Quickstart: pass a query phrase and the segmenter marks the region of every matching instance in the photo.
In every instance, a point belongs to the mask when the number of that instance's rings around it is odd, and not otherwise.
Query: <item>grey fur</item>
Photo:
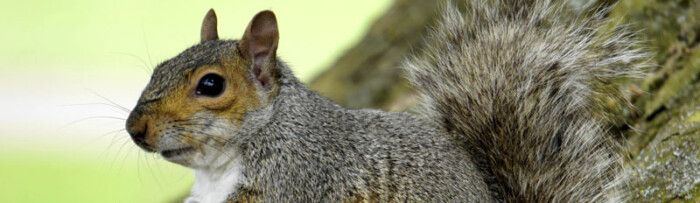
[[[421,94],[423,111],[428,118],[442,126],[470,152],[496,198],[508,202],[587,202],[616,201],[615,189],[621,180],[622,160],[615,143],[594,111],[593,95],[606,93],[596,91],[602,80],[638,76],[644,66],[641,62],[646,55],[635,47],[627,32],[618,30],[604,31],[603,12],[594,13],[589,19],[582,16],[554,18],[567,14],[548,1],[478,1],[469,1],[467,12],[463,14],[449,5],[440,24],[433,32],[429,46],[422,55],[405,62],[408,78]]]
[[[254,123],[267,123],[249,134],[241,135],[235,142],[241,148],[246,170],[247,186],[264,194],[260,198],[266,202],[337,202],[356,198],[383,202],[392,201],[403,201],[418,202],[444,200],[459,202],[478,200],[492,200],[480,173],[476,170],[465,149],[459,147],[435,126],[415,116],[403,113],[390,113],[373,110],[348,110],[310,90],[296,79],[284,65],[280,65],[282,76],[280,83],[282,88],[271,108],[249,113],[253,116],[267,119],[258,120]],[[266,113],[271,116],[259,116]]]
[[[247,112],[240,129],[228,129],[232,134],[222,147],[240,150],[244,180],[230,196],[230,200],[255,200],[267,202],[336,202],[347,201],[412,202],[582,202],[613,201],[615,197],[609,195],[619,181],[621,158],[614,143],[595,114],[590,100],[601,80],[635,75],[640,68],[632,63],[646,56],[632,47],[634,43],[625,32],[605,32],[599,28],[603,25],[602,14],[594,14],[590,19],[550,18],[559,14],[559,6],[553,6],[547,1],[495,1],[475,0],[468,3],[468,11],[465,15],[448,5],[443,19],[429,40],[430,45],[422,55],[412,58],[404,64],[409,78],[422,95],[425,115],[421,117],[404,113],[390,113],[373,110],[353,110],[342,107],[312,91],[296,79],[284,62],[277,60],[279,93],[267,106]],[[163,98],[170,88],[176,88],[186,83],[188,74],[201,65],[218,63],[221,57],[239,57],[236,41],[215,40],[196,45],[162,64],[155,70],[151,83],[146,87],[135,112],[147,111],[145,103]]]

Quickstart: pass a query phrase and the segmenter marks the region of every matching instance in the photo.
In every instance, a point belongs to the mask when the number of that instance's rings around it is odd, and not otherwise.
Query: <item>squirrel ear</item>
[[[201,41],[199,42],[204,42],[219,39],[218,35],[217,26],[217,18],[214,9],[210,9],[206,15],[202,23],[201,30]]]
[[[273,12],[268,10],[260,12],[253,17],[239,43],[238,47],[243,57],[253,63],[252,70],[254,78],[266,89],[269,88],[276,66],[276,52],[279,36],[276,18]]]

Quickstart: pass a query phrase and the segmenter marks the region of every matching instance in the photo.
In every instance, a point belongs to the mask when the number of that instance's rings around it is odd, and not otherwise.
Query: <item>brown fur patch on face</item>
[[[227,138],[211,134],[212,129],[217,130],[235,130],[235,128],[220,126],[233,125],[243,125],[243,120],[247,112],[261,108],[270,96],[262,100],[253,79],[247,61],[233,52],[229,56],[219,57],[217,63],[184,70],[178,73],[174,72],[167,73],[173,76],[171,80],[163,81],[171,84],[162,88],[167,91],[162,91],[159,98],[149,102],[142,102],[135,108],[140,110],[133,112],[135,119],[145,123],[147,129],[145,138],[147,145],[154,147],[156,151],[168,150],[184,145],[202,151],[204,144],[216,147],[223,144]],[[200,95],[196,93],[200,81],[206,74],[215,74],[221,76],[224,80],[224,88],[222,93],[217,96]],[[178,162],[187,166],[186,161]],[[278,92],[276,87],[273,92]]]
[[[260,107],[260,99],[255,86],[251,81],[249,72],[246,68],[244,61],[237,56],[232,59],[226,60],[219,65],[208,65],[197,68],[192,74],[189,81],[187,93],[181,97],[188,97],[193,99],[193,101],[186,101],[186,104],[179,104],[186,106],[198,106],[197,111],[208,111],[219,116],[221,118],[228,118],[238,124],[243,119],[244,113],[256,109]],[[195,94],[198,84],[203,76],[212,73],[222,76],[225,80],[224,92],[220,95],[216,97],[209,97]]]
[[[234,124],[241,125],[246,112],[259,108],[261,105],[260,99],[255,86],[251,81],[249,72],[243,59],[239,57],[230,57],[218,64],[201,66],[188,73],[184,73],[183,77],[187,77],[187,84],[179,86],[172,90],[164,97],[160,103],[159,108],[154,111],[158,114],[165,115],[176,121],[192,121],[189,123],[196,123],[201,122],[201,119],[230,121]],[[202,77],[211,73],[216,74],[224,78],[224,89],[222,93],[216,97],[212,97],[196,94],[197,87]],[[212,118],[196,118],[197,112],[206,112],[214,117]],[[194,140],[188,144],[197,145],[198,141]],[[184,132],[183,133],[197,133],[196,131]]]

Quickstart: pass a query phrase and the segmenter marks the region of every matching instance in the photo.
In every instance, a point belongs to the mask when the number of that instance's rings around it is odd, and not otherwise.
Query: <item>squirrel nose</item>
[[[126,130],[130,135],[135,144],[136,144],[143,149],[150,152],[154,151],[150,145],[146,141],[146,137],[148,130],[148,121],[147,117],[132,113],[129,117],[126,123]]]

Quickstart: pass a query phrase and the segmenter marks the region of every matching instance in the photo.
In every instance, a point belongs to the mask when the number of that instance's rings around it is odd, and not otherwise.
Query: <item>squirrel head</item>
[[[190,167],[209,166],[216,156],[226,152],[222,150],[226,148],[237,134],[242,132],[249,113],[260,109],[270,104],[279,91],[278,83],[280,75],[276,53],[278,41],[278,29],[274,13],[266,10],[258,13],[251,21],[240,40],[219,40],[216,15],[213,9],[206,14],[201,27],[201,42],[189,48],[177,56],[158,65],[154,70],[152,77],[126,122],[126,128],[135,143],[146,151],[160,153],[166,160]],[[228,156],[232,154],[222,154]]]

